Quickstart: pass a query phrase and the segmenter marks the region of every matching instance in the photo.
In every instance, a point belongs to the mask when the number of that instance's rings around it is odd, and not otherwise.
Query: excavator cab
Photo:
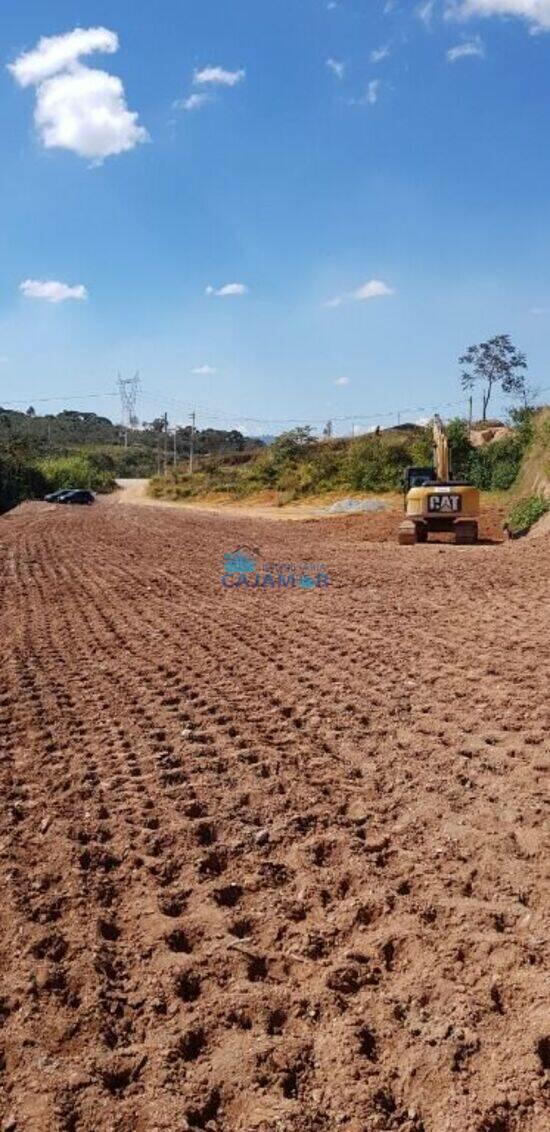
[[[435,481],[436,475],[434,468],[431,466],[429,467],[410,467],[405,470],[403,480],[405,497],[411,488],[419,486],[424,486]]]
[[[430,533],[454,533],[456,544],[469,544],[477,542],[480,499],[479,490],[464,480],[453,480],[450,475],[448,438],[441,419],[437,415],[434,419],[434,466],[413,467],[407,468],[404,477],[404,497],[406,517],[399,527],[398,541],[400,545],[412,545],[418,542],[426,542]]]

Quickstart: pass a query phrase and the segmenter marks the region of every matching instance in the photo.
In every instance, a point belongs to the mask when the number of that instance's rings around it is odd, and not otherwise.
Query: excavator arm
[[[441,418],[436,414],[434,417],[433,430],[436,477],[438,482],[445,483],[449,483],[450,475],[449,444],[447,434]]]

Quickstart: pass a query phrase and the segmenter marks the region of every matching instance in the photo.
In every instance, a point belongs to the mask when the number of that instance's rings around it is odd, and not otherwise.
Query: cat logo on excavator
[[[471,544],[477,542],[480,505],[479,490],[465,480],[454,480],[450,478],[448,438],[441,419],[436,415],[433,423],[435,467],[412,467],[407,469],[404,477],[405,507],[406,517],[399,527],[398,540],[400,545],[410,545],[420,542],[426,542],[430,532],[453,532],[456,544]]]

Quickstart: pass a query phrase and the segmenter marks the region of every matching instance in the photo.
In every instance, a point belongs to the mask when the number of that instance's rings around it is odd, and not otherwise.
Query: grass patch
[[[550,510],[550,501],[541,496],[531,496],[520,500],[512,507],[507,517],[508,528],[513,532],[521,531],[529,529]]]

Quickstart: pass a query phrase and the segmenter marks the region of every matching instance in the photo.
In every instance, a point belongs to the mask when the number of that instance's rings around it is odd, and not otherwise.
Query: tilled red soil
[[[4,1132],[183,1132],[184,1128],[217,1132],[540,1132],[548,1127],[550,1025],[545,1007],[543,823],[549,755],[549,539],[477,547],[429,546],[406,548],[366,541],[377,517],[285,525],[99,503],[93,510],[30,504],[0,521],[0,700],[3,807],[0,847],[1,921],[0,1075]],[[258,545],[269,560],[323,559],[331,573],[331,587],[313,591],[222,589],[221,554],[241,543]]]

